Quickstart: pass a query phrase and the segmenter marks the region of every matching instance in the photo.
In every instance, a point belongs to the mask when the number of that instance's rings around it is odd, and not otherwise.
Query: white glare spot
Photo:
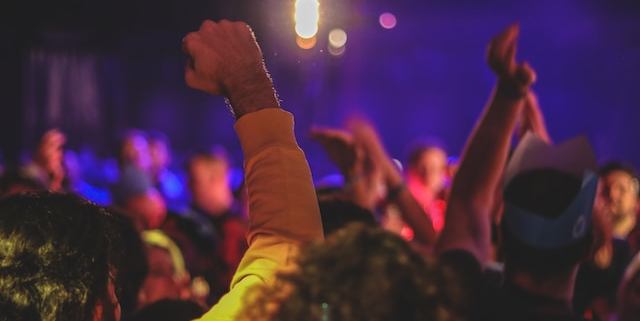
[[[295,16],[294,16],[296,24],[295,26],[295,30],[298,36],[302,38],[312,38],[316,34],[318,30],[319,16],[319,2],[316,0],[297,0],[295,7]]]

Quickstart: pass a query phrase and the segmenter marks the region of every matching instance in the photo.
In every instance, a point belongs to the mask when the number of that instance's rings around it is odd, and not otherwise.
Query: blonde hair
[[[141,237],[144,243],[148,245],[160,248],[166,250],[170,255],[173,265],[175,269],[175,277],[181,278],[188,275],[186,268],[184,259],[181,250],[173,240],[161,230],[155,229],[153,230],[148,230],[141,232]]]

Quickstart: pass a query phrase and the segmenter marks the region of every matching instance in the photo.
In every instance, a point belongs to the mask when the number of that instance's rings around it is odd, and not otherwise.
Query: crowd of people
[[[407,147],[406,157],[400,163],[389,155],[372,121],[361,115],[351,117],[342,128],[314,127],[309,133],[340,171],[340,180],[314,180],[305,155],[296,142],[293,115],[282,109],[252,30],[244,22],[204,21],[199,30],[185,36],[182,46],[188,58],[184,78],[189,87],[226,98],[231,108],[244,159],[242,184],[231,183],[233,165],[225,149],[219,146],[189,155],[181,175],[170,171],[171,148],[163,133],[132,130],[123,135],[117,156],[117,172],[105,191],[88,184],[64,147],[66,136],[56,129],[46,132],[28,163],[3,168],[0,184],[0,320],[341,320],[586,320],[617,321],[638,320],[640,313],[640,228],[637,223],[640,184],[634,167],[616,159],[601,165],[584,135],[553,144],[532,86],[537,79],[533,67],[516,59],[518,25],[509,26],[489,42],[486,61],[496,77],[496,86],[458,158],[451,158],[441,139],[418,139]]]

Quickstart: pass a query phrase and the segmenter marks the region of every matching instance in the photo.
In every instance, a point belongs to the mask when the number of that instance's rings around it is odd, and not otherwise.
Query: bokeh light
[[[331,55],[336,56],[340,56],[345,53],[346,47],[347,46],[335,47],[334,47],[330,45],[328,45],[328,51]]]
[[[316,36],[312,36],[311,38],[305,38],[298,36],[296,38],[296,44],[302,49],[309,49],[313,48],[316,44],[317,40]]]
[[[347,35],[346,33],[343,29],[337,28],[330,31],[328,36],[329,44],[331,47],[338,48],[344,47],[347,41]]]
[[[297,0],[295,6],[295,14],[294,16],[296,25],[295,26],[295,31],[299,37],[308,39],[314,37],[318,31],[319,17],[319,2],[316,0]]]
[[[396,26],[397,22],[396,16],[391,13],[387,12],[384,13],[379,16],[379,22],[382,27],[386,29],[392,29]]]

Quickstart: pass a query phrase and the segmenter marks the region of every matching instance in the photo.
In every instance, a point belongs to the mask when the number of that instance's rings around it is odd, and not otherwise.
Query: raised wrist
[[[499,79],[496,90],[496,94],[504,98],[507,98],[513,100],[518,100],[526,98],[529,91],[529,86],[521,84],[519,84],[516,80],[512,79]]]
[[[267,108],[280,108],[279,101],[271,80],[267,72],[263,70],[242,78],[235,78],[225,83],[225,96],[233,114],[236,120],[245,115],[252,112]]]

